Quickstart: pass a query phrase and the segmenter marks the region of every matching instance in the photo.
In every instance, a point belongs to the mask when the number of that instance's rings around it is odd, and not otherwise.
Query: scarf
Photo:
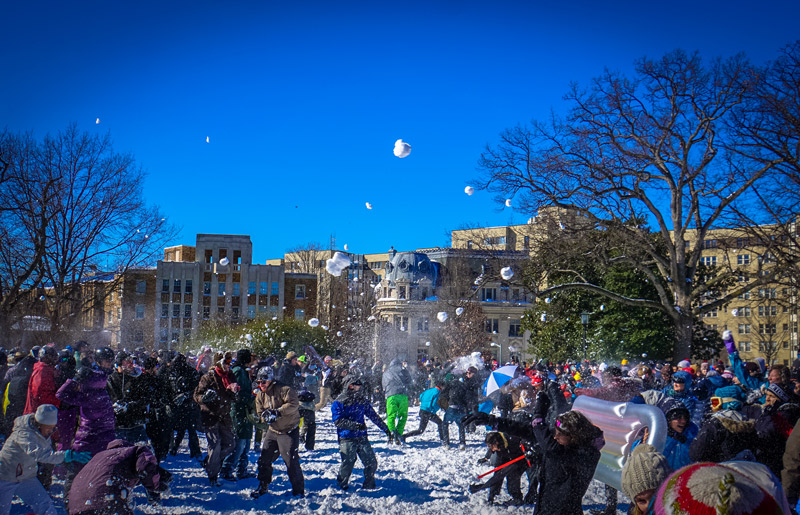
[[[230,384],[234,382],[232,374],[230,372],[226,372],[219,367],[215,365],[214,370],[215,374],[222,380],[223,386],[227,389]]]

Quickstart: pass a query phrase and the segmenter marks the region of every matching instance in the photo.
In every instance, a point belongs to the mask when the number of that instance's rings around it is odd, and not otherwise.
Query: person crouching
[[[517,461],[497,470],[486,483],[478,483],[470,485],[469,492],[475,493],[483,489],[489,489],[488,503],[493,504],[501,489],[504,480],[506,480],[507,491],[512,498],[508,504],[516,506],[523,504],[523,498],[520,484],[522,475],[528,467],[528,463],[524,457]],[[486,434],[485,443],[492,454],[490,461],[495,467],[499,467],[523,456],[524,452],[522,445],[519,439],[500,432],[490,432]]]

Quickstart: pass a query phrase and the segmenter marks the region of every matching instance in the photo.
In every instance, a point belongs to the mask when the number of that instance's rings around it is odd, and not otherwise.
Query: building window
[[[192,305],[190,304],[185,304],[184,307],[184,318],[191,318],[192,316]]]
[[[271,295],[276,296],[280,295],[279,294],[279,283],[277,282],[272,282],[271,285]]]
[[[278,312],[278,306],[271,305],[273,306],[269,306],[269,312],[270,316],[275,317],[277,316]]]
[[[145,305],[143,304],[136,304],[135,308],[136,312],[135,316],[137,320],[138,319],[144,319],[145,315]]]
[[[248,283],[248,294],[251,295],[255,295],[256,293],[256,282],[254,281],[252,281]]]
[[[748,334],[751,332],[751,328],[750,324],[739,324],[738,327],[738,334]]]
[[[219,306],[217,309],[218,314],[223,315],[225,312],[225,308],[223,306]]]
[[[306,297],[306,290],[305,285],[301,284],[297,284],[296,286],[295,284],[295,298],[298,299],[305,299]]]
[[[748,246],[749,244],[749,238],[737,238],[737,248],[744,248]]]
[[[742,341],[744,342],[739,342],[739,349],[744,352],[750,352],[751,350],[751,343],[747,341]]]
[[[146,294],[146,288],[147,284],[146,281],[137,281],[136,286],[136,294],[138,295],[142,295]]]
[[[488,333],[497,333],[499,326],[499,319],[489,318],[487,318],[485,322],[485,331]]]
[[[493,237],[489,237],[485,238],[485,241],[484,241],[486,245],[502,245],[506,243],[506,237],[504,236],[497,236]]]
[[[262,295],[267,295],[268,293],[268,283],[266,282],[260,282],[259,285],[259,294]]]
[[[759,324],[759,333],[762,334],[775,334],[776,332],[776,324]]]
[[[184,290],[186,294],[190,294],[193,293],[193,289],[192,280],[186,280],[185,282],[185,286]]]
[[[481,288],[480,295],[480,301],[493,301],[497,300],[497,293],[496,288]]]
[[[738,255],[737,256],[737,265],[749,265],[750,263],[750,255],[748,254],[740,254]]]
[[[222,283],[218,283],[218,296],[224,296],[225,294],[225,287],[226,285],[223,281]]]
[[[418,319],[417,320],[417,331],[420,332],[429,332],[429,318],[427,317],[423,317]]]
[[[777,306],[771,305],[773,306],[767,306],[759,305],[758,310],[759,316],[776,316],[778,312],[777,311]]]
[[[703,317],[717,317],[718,315],[718,311],[716,308],[704,314],[703,313]]]
[[[509,330],[508,337],[518,337],[522,336],[521,321],[519,320],[510,320],[509,325]]]
[[[173,329],[172,332],[172,336],[171,340],[174,342],[178,342],[180,339],[180,329]]]
[[[466,245],[467,249],[472,249],[473,247],[473,242],[472,240],[468,240]]]
[[[176,293],[181,293],[181,280],[179,279],[175,279],[174,282],[174,290],[172,290]]]
[[[254,305],[250,305],[247,307],[248,313],[248,318],[252,319],[255,318],[256,312],[256,306]]]
[[[166,342],[168,337],[168,328],[164,327],[160,328],[160,341],[162,342]]]
[[[524,248],[526,249],[530,248],[530,236],[524,236]]]
[[[162,292],[169,292],[169,280],[167,279],[163,279],[162,282]]]
[[[203,287],[203,294],[206,295],[210,295],[211,293],[211,283],[209,282],[204,282]]]
[[[710,249],[717,248],[717,240],[715,239],[707,239],[703,241],[702,248],[705,249]]]
[[[134,332],[134,339],[135,343],[143,343],[144,341],[144,334],[143,330],[137,328]]]
[[[760,289],[759,290],[759,297],[762,298],[766,298],[773,299],[777,298],[777,289],[775,288],[762,288]]]
[[[184,340],[185,342],[190,340],[191,338],[191,329],[189,328],[185,328],[183,332],[184,334]]]
[[[236,282],[234,283],[233,284],[233,296],[239,296],[240,294],[240,283]]]
[[[295,320],[303,321],[305,317],[305,310],[303,309],[295,309],[294,316]]]
[[[210,317],[210,306],[203,306],[203,318],[204,320],[208,320]]]
[[[736,316],[741,317],[751,317],[752,315],[752,311],[750,307],[739,307],[736,311]]]
[[[163,303],[161,307],[161,317],[168,317],[169,315],[169,304],[165,303]]]
[[[180,316],[180,304],[173,304],[173,308],[172,317],[175,318],[179,318]]]
[[[715,256],[706,256],[701,258],[702,263],[707,266],[716,266],[717,264],[717,257]]]
[[[750,293],[749,291],[739,295],[737,298],[741,300],[750,300],[751,298],[751,291]]]

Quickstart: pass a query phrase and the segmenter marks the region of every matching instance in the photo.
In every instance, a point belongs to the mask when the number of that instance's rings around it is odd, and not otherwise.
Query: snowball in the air
[[[444,323],[448,318],[448,316],[446,312],[440,312],[437,314],[437,318],[440,322]]]
[[[457,313],[455,314],[460,316],[464,311],[464,308],[462,307],[458,307],[455,312]]]
[[[410,154],[411,150],[411,146],[403,141],[402,139],[398,139],[395,143],[393,152],[396,157],[401,158],[405,158]]]
[[[431,344],[431,343],[430,341],[426,341],[425,345],[428,346],[432,345]]]
[[[207,136],[206,139],[206,143],[210,143],[210,137]]]
[[[513,277],[514,273],[514,272],[511,267],[505,267],[501,269],[501,277],[505,280],[509,280]]]
[[[351,262],[350,258],[346,254],[339,252],[335,252],[334,256],[326,261],[326,270],[332,275],[336,276],[340,276],[343,270],[350,266]]]
[[[316,318],[312,318],[308,321],[308,325],[313,328],[319,326],[319,320]]]
[[[471,186],[467,186],[464,190],[465,193],[470,196],[474,194],[474,188]]]
[[[512,202],[511,199],[506,199],[505,204],[506,207],[510,207],[512,206]]]
[[[98,124],[100,123],[100,119],[98,118],[96,118],[96,122],[94,123]]]
[[[731,311],[731,315],[735,317],[739,316],[738,315],[738,309],[734,309],[732,310]]]
[[[336,336],[338,337],[340,337],[344,334],[340,331],[337,331]]]
[[[252,334],[249,334],[249,333],[245,335],[245,339],[252,342],[253,338]]]
[[[283,341],[285,342],[281,342],[280,345],[281,348],[285,348],[287,346],[287,342]]]
[[[223,266],[227,266],[229,264],[229,260],[227,257],[223,257],[219,262],[219,264]]]
[[[549,304],[550,302],[551,304],[552,300],[550,297],[546,297],[548,298],[545,298],[545,302]]]
[[[347,244],[344,244],[344,250],[346,251],[350,250],[349,249]]]
[[[647,353],[643,353],[642,356],[642,358],[647,358],[648,354],[647,356]]]
[[[372,204],[370,202],[366,202],[365,205],[368,210],[371,210],[372,208]]]
[[[545,322],[546,320],[546,314],[544,313],[542,313],[540,318],[541,322]]]

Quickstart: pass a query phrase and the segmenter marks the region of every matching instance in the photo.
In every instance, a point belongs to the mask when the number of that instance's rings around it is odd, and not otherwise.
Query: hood
[[[751,420],[737,420],[733,418],[725,417],[717,417],[717,418],[726,430],[732,433],[752,433],[755,435],[756,430],[755,425],[755,421]]]
[[[389,368],[400,367],[402,367],[403,360],[402,360],[399,358],[395,358],[390,362],[389,367]]]
[[[35,413],[30,413],[32,414],[23,415],[16,418],[14,422],[13,431],[23,435],[28,435],[28,440],[33,436],[38,435],[39,438],[44,438],[35,426]]]
[[[102,389],[106,388],[107,382],[107,377],[106,373],[102,370],[98,369],[90,369],[84,374],[86,374],[79,382],[93,389]]]

